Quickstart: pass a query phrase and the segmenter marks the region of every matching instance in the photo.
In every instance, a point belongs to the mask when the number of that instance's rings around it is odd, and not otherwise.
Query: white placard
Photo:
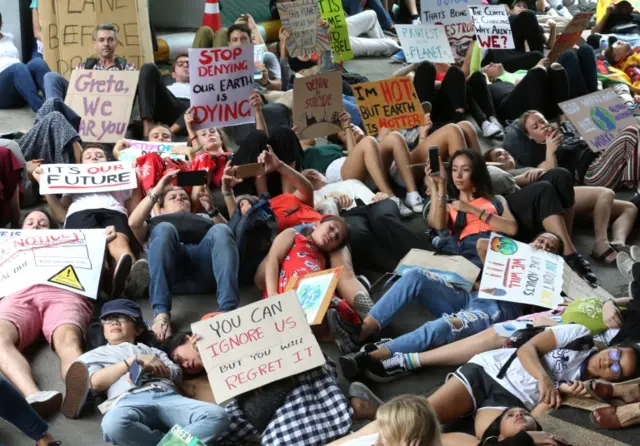
[[[505,5],[488,6],[485,5],[481,6],[468,6],[472,17],[479,45],[484,49],[515,49],[512,33],[510,21]]]
[[[475,31],[473,23],[466,4],[463,6],[450,6],[438,7],[433,4],[433,0],[422,0],[422,8],[421,10],[423,23],[439,25],[443,25],[453,54],[454,59],[458,62],[462,62],[466,55],[469,46],[472,41]]]
[[[396,30],[402,46],[407,62],[412,63],[420,63],[426,61],[437,63],[454,63],[454,60],[444,27],[441,25],[396,25]]]
[[[135,189],[137,185],[137,179],[135,171],[130,162],[122,161],[115,162],[76,164],[50,164],[41,166],[43,172],[39,181],[40,186],[39,191],[41,195],[52,194],[65,194],[107,192]]]
[[[186,160],[186,155],[169,153],[175,147],[187,147],[185,143],[157,143],[127,139],[127,141],[130,145],[128,148],[120,150],[118,157],[119,161],[134,161],[141,156],[150,153],[158,153],[163,158],[170,158],[176,160]]]

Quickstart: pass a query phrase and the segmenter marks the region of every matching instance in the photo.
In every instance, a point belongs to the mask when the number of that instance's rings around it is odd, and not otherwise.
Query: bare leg
[[[470,122],[466,121],[461,121],[457,123],[463,133],[465,138],[466,147],[478,152],[481,153],[481,150],[479,142],[477,133],[474,127]]]
[[[357,144],[349,154],[341,169],[341,175],[343,179],[357,179],[363,181],[370,175],[380,191],[392,197],[394,194],[389,182],[388,175],[383,168],[378,143],[373,137],[365,137]]]
[[[340,266],[344,266],[343,271],[338,283],[337,288],[339,294],[350,306],[354,306],[356,295],[360,293],[365,293],[368,297],[368,292],[364,286],[357,278],[353,268],[353,264],[351,255],[347,247],[345,247],[340,250],[334,252],[330,254],[330,264],[332,268]]]
[[[53,437],[52,437],[50,433],[46,433],[45,435],[36,441],[36,446],[48,446],[55,443],[55,441]]]
[[[593,219],[594,232],[595,238],[592,253],[597,256],[603,253],[609,248],[609,244],[607,232],[613,204],[615,196],[614,192],[610,189],[602,187],[575,187],[576,205],[576,213],[581,216],[587,216],[591,215]],[[615,252],[606,259],[607,263],[615,260]]]
[[[406,5],[410,15],[416,15],[418,14],[416,0],[404,0],[405,4]]]
[[[395,162],[401,177],[404,181],[408,192],[413,192],[417,191],[415,178],[409,165],[411,164],[410,155],[406,140],[397,132],[391,132],[381,139],[380,146],[380,152],[384,171],[388,172],[393,160]]]
[[[634,226],[638,215],[638,208],[634,204],[627,201],[618,200],[614,200],[613,206],[611,212],[613,218],[615,218],[612,227],[611,243],[618,245],[619,244],[626,244],[626,241]]]
[[[565,225],[567,229],[567,232],[571,238],[572,233],[573,225],[575,214],[575,205],[565,209],[564,217]]]
[[[447,424],[452,422],[463,416],[470,414],[474,409],[473,399],[463,384],[457,378],[453,377],[448,380],[428,398],[428,400],[435,412],[441,424]]]
[[[561,238],[564,243],[564,251],[563,255],[566,256],[573,253],[577,251],[571,240],[570,236],[568,234],[564,220],[560,215],[551,215],[543,220],[542,224],[545,230],[552,232],[556,234]]]
[[[429,147],[438,146],[440,158],[445,161],[457,151],[466,147],[466,142],[464,134],[461,128],[455,124],[447,124],[433,133],[427,136],[410,154],[411,164],[423,163],[427,161]],[[424,177],[424,170],[423,166],[413,167],[414,175],[417,179]]]
[[[19,333],[15,325],[8,321],[0,320],[0,370],[13,385],[26,397],[36,394],[40,391],[34,380],[30,366],[26,359],[18,350],[17,346],[19,342]]]
[[[131,249],[129,245],[129,240],[126,235],[121,233],[117,233],[116,238],[111,242],[107,246],[109,253],[116,262],[118,261],[123,254],[129,254],[134,262],[136,260]]]
[[[69,367],[82,353],[82,343],[83,337],[82,332],[79,327],[71,324],[64,324],[55,329],[52,336],[52,347],[60,358],[61,362],[61,376],[64,381],[66,374]]]
[[[361,327],[360,334],[360,341],[363,342],[380,329],[378,322],[374,318],[368,315],[363,319],[363,323]],[[390,357],[390,354],[386,357]],[[386,359],[385,357],[381,359]],[[377,351],[382,349],[378,349]]]

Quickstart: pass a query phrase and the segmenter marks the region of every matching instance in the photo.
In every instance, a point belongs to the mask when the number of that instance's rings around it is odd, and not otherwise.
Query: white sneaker
[[[51,416],[59,411],[62,403],[62,393],[55,391],[41,391],[25,398],[30,405],[41,417],[46,418]]]
[[[631,257],[634,261],[635,262],[639,262],[640,260],[640,247],[633,245],[630,249],[630,253]]]
[[[502,130],[500,126],[493,122],[489,121],[484,121],[481,126],[482,128],[483,136],[486,138],[491,138],[496,136],[502,134]]]
[[[421,25],[421,21],[420,17],[413,19],[411,23],[413,25]]]
[[[407,207],[411,208],[413,212],[421,214],[423,212],[424,206],[424,199],[419,195],[414,195],[410,196],[406,196],[405,203]]]
[[[405,205],[398,197],[395,196],[390,198],[397,204],[401,217],[409,217],[413,215],[413,211],[407,207]]]

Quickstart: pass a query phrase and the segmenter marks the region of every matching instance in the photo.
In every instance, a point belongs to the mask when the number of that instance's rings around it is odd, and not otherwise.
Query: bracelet
[[[160,202],[160,198],[155,192],[151,191],[152,192],[148,192],[147,196],[150,198],[153,203],[158,203]]]
[[[485,223],[489,224],[493,216],[493,214],[491,213],[487,213],[487,217],[485,221]]]
[[[448,197],[447,195],[443,196],[437,196],[437,198],[441,201],[447,201]]]
[[[123,360],[123,361],[127,367],[128,372],[130,370],[130,366],[126,360]]]
[[[222,191],[221,194],[224,197],[234,197],[234,193],[232,189],[231,191]]]
[[[207,213],[210,218],[214,218],[220,215],[220,213],[218,209],[216,208],[214,208],[214,210]]]
[[[481,212],[478,218],[480,219],[478,220],[482,220],[482,218],[486,211],[484,209],[482,210],[481,211]]]

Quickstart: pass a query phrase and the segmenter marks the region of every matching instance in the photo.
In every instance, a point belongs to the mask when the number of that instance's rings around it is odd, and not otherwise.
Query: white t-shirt
[[[166,87],[176,98],[191,99],[191,88],[189,83],[182,83],[176,82]]]
[[[352,440],[344,444],[344,446],[374,446],[378,438],[379,434],[375,433],[376,434],[372,434]]]
[[[350,209],[358,205],[355,202],[356,198],[360,199],[365,204],[371,204],[375,194],[363,183],[360,180],[350,179],[329,184],[314,192],[314,201],[317,203],[324,201],[329,193],[334,192],[342,193],[347,195],[354,201],[353,204],[345,209]]]
[[[63,196],[72,196],[72,202],[67,212],[67,218],[74,213],[87,210],[93,210],[102,209],[116,211],[128,215],[125,205],[127,200],[132,197],[132,190],[119,191],[100,193],[66,194]]]
[[[8,67],[16,63],[21,63],[19,52],[15,44],[15,40],[14,36],[10,33],[5,33],[3,32],[0,38],[0,72],[4,71]]]
[[[505,376],[501,379],[496,378],[501,368],[516,350],[515,348],[493,350],[474,356],[469,362],[482,366],[485,372],[521,401],[530,411],[538,404],[540,395],[537,380],[526,371],[517,357],[511,364]],[[590,335],[590,331],[585,327],[577,324],[571,324],[551,327],[547,329],[552,331],[556,339],[557,348],[540,359],[557,389],[561,382],[567,382],[579,380],[581,375],[581,364],[598,349],[593,348],[587,351],[576,351],[563,348],[573,341],[582,337]]]

